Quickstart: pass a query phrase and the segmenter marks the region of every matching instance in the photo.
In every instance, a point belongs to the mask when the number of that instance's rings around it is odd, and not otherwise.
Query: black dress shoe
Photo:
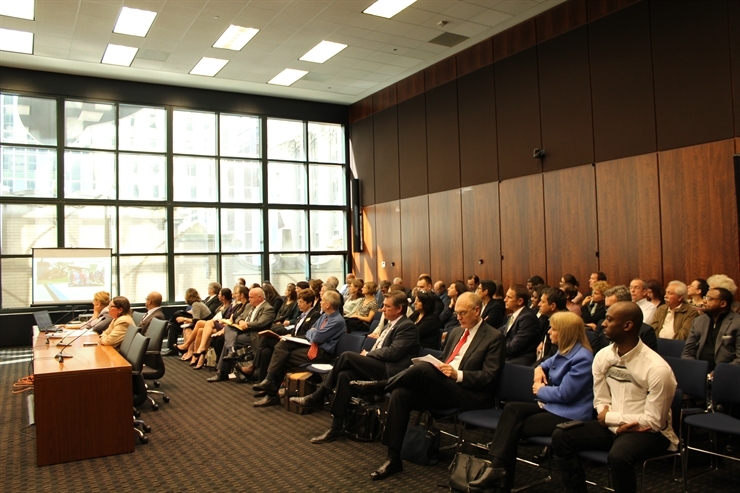
[[[236,367],[233,372],[235,375],[237,383],[247,383],[248,381],[247,377],[243,375],[239,370],[238,372],[238,367]]]
[[[210,383],[228,380],[228,376],[225,374],[220,373],[222,372],[217,372],[214,376],[207,379],[205,380]]]
[[[313,444],[318,444],[327,443],[336,440],[336,439],[344,437],[345,435],[343,430],[335,430],[331,428],[325,432],[321,435],[311,438],[310,441]]]
[[[253,403],[253,407],[267,407],[280,404],[280,398],[276,395],[266,395],[261,399]]]
[[[541,464],[542,463],[546,462],[549,454],[549,446],[544,446],[537,454],[533,456],[533,461]]]
[[[223,357],[223,360],[231,360],[238,359],[239,357],[238,353],[234,350],[232,350],[228,352],[228,354]]]
[[[269,394],[273,394],[273,395],[277,394],[278,389],[275,383],[268,379],[264,379],[264,380],[256,384],[252,388],[252,390],[257,391],[265,391]]]
[[[350,386],[360,392],[364,394],[381,394],[385,393],[385,388],[388,382],[384,381],[368,380],[367,381],[359,380],[350,380]]]
[[[479,479],[469,482],[469,492],[474,493],[484,493],[496,491],[500,485],[501,481],[506,475],[506,470],[503,468],[489,468]]]
[[[302,397],[290,397],[290,402],[304,408],[320,410],[323,409],[324,404],[323,399],[320,399],[313,394]]]
[[[266,391],[258,391],[254,392],[254,398],[261,397],[262,397],[268,394],[267,393]]]
[[[403,471],[402,461],[400,460],[395,461],[388,458],[376,471],[372,472],[370,476],[372,480],[383,480],[395,473]]]

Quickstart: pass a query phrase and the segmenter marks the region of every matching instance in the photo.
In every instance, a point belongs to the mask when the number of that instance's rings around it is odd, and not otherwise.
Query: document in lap
[[[411,360],[414,365],[421,362],[426,362],[432,364],[435,368],[439,369],[443,362],[431,355],[424,355],[426,356],[413,358]]]

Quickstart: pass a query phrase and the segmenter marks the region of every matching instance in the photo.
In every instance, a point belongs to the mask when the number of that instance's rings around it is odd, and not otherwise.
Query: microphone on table
[[[63,343],[64,337],[58,344],[57,342],[57,347],[63,347],[58,354],[53,357],[59,361],[59,363],[63,363],[65,358],[68,359],[74,357],[71,355],[67,355],[63,354],[64,349],[72,344],[83,335],[91,329],[85,329],[71,341],[66,344]]]

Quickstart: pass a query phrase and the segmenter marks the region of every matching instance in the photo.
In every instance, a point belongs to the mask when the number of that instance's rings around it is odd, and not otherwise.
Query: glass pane
[[[308,279],[306,266],[307,258],[305,254],[272,254],[269,256],[270,266],[270,281],[281,293],[290,282],[295,283]]]
[[[1,196],[40,197],[57,197],[57,167],[56,150],[49,149],[2,146],[0,154],[0,175],[2,182]]]
[[[247,254],[245,255],[222,255],[222,280],[221,284],[225,287],[231,288],[237,283],[239,278],[244,278],[248,287],[253,283],[262,283],[261,260],[261,255],[253,254]]]
[[[278,163],[268,163],[268,202],[273,203],[296,204],[306,204],[306,178],[305,165],[300,164]]]
[[[173,147],[175,153],[205,155],[216,155],[216,113],[196,112],[180,110],[173,111]]]
[[[75,147],[106,149],[116,149],[116,109],[114,104],[110,104],[74,101],[65,101],[65,124],[66,146]]]
[[[320,205],[333,205],[342,206],[346,204],[346,189],[345,170],[344,166],[334,165],[319,165],[311,164],[309,167],[309,179],[310,203]]]
[[[310,211],[311,244],[310,248],[315,251],[336,250],[347,250],[346,241],[346,220],[344,211]]]
[[[56,145],[57,141],[56,130],[56,101],[52,99],[44,99],[2,94],[0,104],[0,121],[2,121],[2,129],[1,142],[8,143],[44,145]]]
[[[244,161],[240,160],[220,159],[220,185],[221,202],[242,203],[258,203],[262,202],[262,167],[260,162],[256,161]]]
[[[166,110],[162,108],[157,108],[127,105],[119,105],[119,149],[123,150],[157,152],[166,152]]]
[[[262,233],[263,229],[262,220],[262,211],[258,209],[221,209],[221,224],[220,228],[221,236],[221,251],[226,252],[259,252],[263,250],[263,240]]]
[[[31,257],[27,258],[7,258],[0,260],[0,264],[2,273],[2,308],[28,308],[31,304],[31,290],[32,268]]]
[[[133,154],[119,153],[119,200],[166,200],[166,157],[161,155]]]
[[[65,151],[64,178],[64,190],[65,198],[79,198],[116,199],[115,186],[115,154],[107,152],[73,151]]]
[[[174,157],[174,201],[181,201],[217,202],[218,198],[216,186],[216,159],[206,158],[182,157]]]
[[[57,222],[56,205],[10,204],[1,204],[0,226],[1,250],[4,255],[15,255],[32,254],[31,248],[57,248]]]
[[[261,148],[260,121],[259,117],[253,117],[233,115],[220,115],[220,156],[249,157],[259,158],[261,155]]]
[[[278,252],[287,251],[301,251],[307,249],[306,232],[306,212],[297,210],[269,210],[269,217],[270,250]]]
[[[112,248],[115,254],[117,244],[116,239],[116,212],[115,207],[99,206],[66,206],[64,210],[65,238],[65,248]]]
[[[168,290],[167,281],[167,256],[159,256],[151,255],[149,256],[125,256],[119,257],[121,280],[121,293],[128,298],[131,303],[141,303],[151,291],[156,291],[162,294],[166,298]]]
[[[213,208],[185,208],[175,207],[173,212],[174,230],[174,251],[178,253],[191,252],[213,252],[217,251],[218,241],[218,220],[217,209]]]
[[[203,300],[208,294],[207,288],[210,282],[216,281],[218,277],[217,266],[217,259],[216,255],[200,255],[196,256],[175,256],[175,300],[184,300],[186,290],[191,287],[196,289]]]
[[[345,146],[344,133],[342,125],[334,124],[308,123],[309,155],[309,160],[314,162],[345,163]]]
[[[119,225],[120,253],[167,253],[167,228],[166,209],[158,207],[119,207]],[[126,292],[122,286],[122,293]]]
[[[267,126],[268,154],[268,159],[276,159],[295,160],[302,161],[306,160],[304,137],[304,124],[300,121],[296,121],[272,119],[268,119]]]
[[[312,255],[310,258],[311,265],[310,274],[310,278],[326,280],[328,277],[333,276],[340,280],[345,278],[345,255]]]

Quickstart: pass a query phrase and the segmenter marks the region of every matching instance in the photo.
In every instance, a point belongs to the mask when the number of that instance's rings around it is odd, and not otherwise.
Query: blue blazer
[[[540,365],[547,376],[548,385],[540,388],[537,393],[536,398],[544,403],[544,409],[563,418],[586,421],[593,419],[593,381],[592,370],[593,354],[577,342],[572,349],[565,355],[558,352]]]

